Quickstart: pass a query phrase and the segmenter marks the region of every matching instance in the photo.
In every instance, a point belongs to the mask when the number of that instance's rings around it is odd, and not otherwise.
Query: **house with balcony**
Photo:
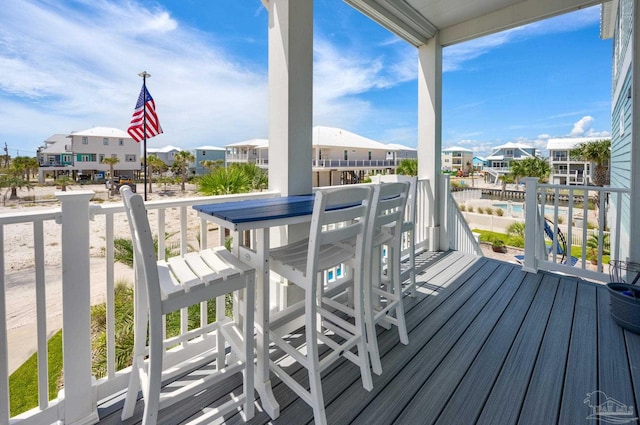
[[[251,139],[249,140],[225,145],[225,161],[226,165],[233,163],[253,163],[262,168],[268,168],[268,139]]]
[[[455,147],[446,148],[442,150],[442,170],[449,172],[456,173],[460,171],[467,174],[473,166],[473,157],[474,159],[473,151],[469,149],[453,146]]]
[[[314,187],[327,186],[360,182],[366,175],[383,174],[394,172],[400,162],[404,159],[417,159],[417,150],[400,144],[384,144],[348,131],[343,129],[323,126],[315,126],[312,131],[312,161],[313,183]],[[269,141],[265,139],[252,139],[247,141],[226,145],[226,164],[237,162],[254,163],[263,168],[269,168]]]
[[[611,296],[605,285],[609,278],[600,241],[595,271],[586,267],[584,250],[577,264],[567,264],[545,248],[543,211],[557,219],[559,206],[547,199],[567,194],[570,198],[588,191],[598,194],[597,218],[611,229],[611,259],[640,263],[640,222],[640,185],[640,139],[635,134],[640,124],[640,76],[633,65],[640,41],[637,1],[607,1],[567,0],[439,1],[346,0],[351,5],[417,49],[418,182],[415,224],[417,294],[404,297],[409,343],[401,345],[396,334],[379,327],[377,333],[383,372],[374,377],[371,391],[363,390],[358,371],[346,361],[322,373],[322,386],[328,423],[534,424],[636,421],[639,404],[637,385],[640,362],[640,335],[618,325],[611,313]],[[442,48],[589,6],[602,3],[602,36],[613,37],[615,47],[612,116],[612,164],[611,187],[541,184],[534,177],[526,180],[526,233],[523,265],[480,256],[474,239],[449,191],[448,176],[441,175]],[[0,424],[118,424],[131,367],[117,368],[114,313],[107,313],[106,372],[94,377],[91,367],[90,282],[94,276],[89,255],[89,224],[97,219],[104,229],[107,312],[114,310],[113,222],[124,214],[122,205],[91,204],[92,192],[76,191],[59,195],[61,208],[36,214],[7,214],[0,217],[2,228],[19,224],[33,228],[35,270],[45,270],[43,226],[60,226],[61,238],[64,391],[50,397],[47,364],[47,306],[43,290],[51,281],[49,274],[35,272],[38,368],[38,406],[20,415],[10,414],[7,365],[12,331],[6,320],[7,301],[0,295]],[[193,229],[185,223],[193,205],[313,193],[313,144],[313,0],[264,0],[269,15],[269,191],[257,193],[153,202],[146,205],[154,217],[167,218],[166,210],[179,209],[182,229]],[[272,409],[257,409],[252,423],[312,423],[313,411],[283,381],[261,380],[259,406],[271,405]],[[184,401],[178,409],[163,409],[159,414],[160,423],[182,424],[199,418],[229,398],[228,390],[242,390],[242,377],[236,376],[222,387],[216,385]],[[257,303],[259,309],[277,312],[279,304],[289,302],[289,287],[274,279],[275,297]],[[299,224],[275,229],[274,246],[308,236],[308,229]],[[207,241],[207,225],[194,218],[202,247],[224,244],[224,231]],[[196,379],[207,372],[208,365],[193,365],[195,375],[173,377],[167,396],[181,379]],[[176,349],[179,353],[191,350],[188,325],[184,322]],[[295,362],[281,364],[304,386],[307,376]],[[514,149],[489,165],[504,167],[522,151]],[[233,410],[220,421],[226,423],[243,423],[241,415]],[[562,228],[569,241],[572,233],[587,231],[570,222]],[[166,226],[160,218],[152,231],[164,242]],[[568,208],[589,213],[586,203],[569,203]],[[182,254],[187,255],[187,231],[180,233]],[[140,401],[130,422],[139,424],[142,406]],[[622,277],[631,281],[638,271],[626,270]],[[278,364],[281,353],[275,349],[270,360]],[[296,339],[300,333],[293,329],[287,338]],[[602,225],[597,236],[601,242],[604,229]],[[244,260],[255,260],[249,251]],[[559,242],[555,231],[552,246]]]
[[[487,174],[488,182],[496,183],[502,175],[507,174],[509,171],[510,162],[519,160],[530,157],[534,157],[538,154],[535,148],[527,144],[512,142],[510,142],[493,148],[492,152],[486,159],[487,164],[484,170]]]
[[[553,184],[560,184],[587,185],[593,180],[592,171],[592,164],[588,161],[584,161],[571,155],[571,150],[577,147],[580,144],[598,140],[601,138],[553,138],[548,140],[547,147],[549,151],[549,161],[551,172],[549,179]]]
[[[107,157],[117,157],[120,161],[113,166],[116,175],[124,175],[132,177],[141,170],[141,147],[124,131],[116,128],[100,127],[94,127],[86,130],[72,132],[67,135],[55,135],[45,141],[45,145],[38,149],[39,171],[39,181],[44,182],[45,175],[50,175],[54,178],[60,174],[68,175],[75,180],[79,174],[84,175],[89,175],[91,180],[105,178],[110,166],[101,162]]]

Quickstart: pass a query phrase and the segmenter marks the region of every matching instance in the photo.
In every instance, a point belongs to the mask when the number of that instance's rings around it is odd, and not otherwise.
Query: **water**
[[[510,205],[511,210],[510,211],[512,215],[523,215],[523,204],[514,203]],[[504,213],[509,213],[509,205],[505,203],[496,203],[491,205],[494,208],[500,208],[506,212]],[[553,216],[555,210],[553,207],[547,206],[545,208],[545,215]],[[560,209],[558,214],[563,214],[562,208]]]

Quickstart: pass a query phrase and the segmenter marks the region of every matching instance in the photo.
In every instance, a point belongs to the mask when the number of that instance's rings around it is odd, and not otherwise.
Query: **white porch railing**
[[[91,424],[97,422],[97,401],[106,399],[125,389],[128,382],[129,367],[119,371],[116,365],[115,282],[114,240],[119,237],[130,238],[127,227],[126,234],[119,234],[115,224],[126,219],[122,203],[103,205],[89,203],[94,192],[74,191],[60,194],[61,207],[45,211],[0,214],[0,424],[21,425],[37,425],[57,423]],[[7,298],[7,280],[11,266],[5,262],[6,253],[12,248],[5,240],[4,233],[11,226],[24,226],[23,237],[33,236],[33,251],[35,291],[35,348],[38,354],[38,405],[25,413],[10,416],[9,370],[8,361],[17,345],[10,345],[10,325],[6,307],[13,301]],[[218,231],[218,241],[208,241],[207,234],[211,224],[198,218],[191,205],[280,196],[276,191],[247,194],[146,202],[151,222],[158,239],[158,251],[162,257],[165,251],[165,236],[173,229],[178,229],[180,250],[186,252],[190,243],[205,246],[216,246],[224,243],[224,234]],[[47,339],[51,331],[51,302],[47,303],[47,290],[60,278],[47,271],[50,265],[62,266],[62,308],[64,388],[57,396],[49,394]],[[90,317],[91,296],[96,282],[104,287],[106,306],[106,372],[104,377],[93,377],[91,369],[91,340]],[[420,180],[418,184],[416,207],[415,244],[418,250],[426,249],[430,224],[422,218],[430,216],[434,203],[427,180]],[[46,251],[46,246],[61,244],[61,254],[59,258]],[[97,244],[103,244],[104,258],[91,258],[90,251],[95,253]],[[97,241],[91,238],[91,226],[103,229]],[[191,345],[183,348],[186,357],[200,347]],[[91,268],[97,261],[105,261],[99,272]],[[186,332],[186,311],[182,316],[181,332]],[[53,227],[61,239],[46,236]]]
[[[444,208],[445,231],[448,238],[448,247],[442,247],[476,255],[483,256],[482,251],[467,222],[459,209],[456,201],[450,190],[450,175],[442,175],[442,186],[441,190],[445,197]]]
[[[607,283],[609,279],[609,267],[602,262],[607,247],[611,260],[618,259],[621,251],[620,219],[622,208],[623,195],[629,195],[630,190],[606,187],[540,184],[537,178],[526,178],[525,219],[525,257],[523,269],[532,272],[539,270],[557,271]],[[571,245],[577,240],[581,241],[577,263],[573,265],[566,261],[561,263],[562,256],[552,247],[557,247],[559,242],[555,231],[550,255],[545,245],[543,228],[545,216],[553,223],[552,228],[559,227],[567,239],[567,257],[571,256]],[[574,195],[590,194],[598,203],[595,210],[589,210],[588,201],[578,205],[574,200]],[[592,255],[586,243],[590,237],[594,238],[597,246],[591,251],[595,254],[596,270],[591,270],[587,267]],[[592,216],[598,225],[597,229],[588,230],[587,221]],[[568,194],[568,205],[559,207],[560,194]],[[561,214],[569,218],[564,225],[558,225]],[[576,217],[579,213],[581,222],[576,225]],[[610,228],[611,232],[605,231]]]

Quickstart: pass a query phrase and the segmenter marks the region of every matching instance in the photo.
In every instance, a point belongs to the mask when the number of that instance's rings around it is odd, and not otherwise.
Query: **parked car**
[[[82,184],[86,184],[91,183],[91,176],[87,174],[78,174],[76,180],[77,183]]]
[[[112,179],[107,179],[105,183],[105,187],[109,190],[111,190],[112,180],[115,187],[116,191],[119,191],[120,187],[125,186],[125,185],[129,186],[134,193],[136,192],[136,185],[133,183],[131,178],[126,176],[121,177],[117,176]]]

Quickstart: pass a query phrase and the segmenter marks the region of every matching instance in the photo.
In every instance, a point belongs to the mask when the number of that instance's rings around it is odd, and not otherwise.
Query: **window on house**
[[[82,137],[82,143],[83,145],[87,145],[88,143],[88,137]]]
[[[372,159],[372,152],[370,151],[368,151],[368,160],[371,161]]]
[[[505,156],[509,157],[513,157],[514,152],[513,149],[506,149],[505,152]]]
[[[126,154],[125,157],[125,162],[136,162],[136,154]]]
[[[344,158],[344,160],[348,160],[348,150],[344,150],[343,156]]]
[[[105,158],[105,155],[103,154],[99,154],[99,163],[103,163]]]
[[[318,156],[321,161],[322,159],[322,151],[320,148],[319,153],[319,155]]]
[[[119,139],[119,146],[124,146],[124,139]]]
[[[109,139],[107,138],[103,138],[103,145],[108,146],[109,144]]]

